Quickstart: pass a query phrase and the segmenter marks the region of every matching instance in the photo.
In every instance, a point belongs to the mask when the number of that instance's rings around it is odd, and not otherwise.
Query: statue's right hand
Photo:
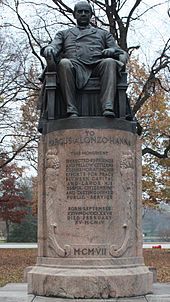
[[[52,47],[51,46],[47,46],[44,50],[43,54],[45,58],[50,59],[52,57],[53,59],[54,55],[54,51]]]

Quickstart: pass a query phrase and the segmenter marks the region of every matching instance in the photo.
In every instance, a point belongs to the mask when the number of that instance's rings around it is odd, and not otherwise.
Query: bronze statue
[[[120,48],[116,43],[112,35],[108,31],[98,28],[92,27],[90,24],[90,20],[92,16],[92,9],[88,2],[80,1],[74,6],[74,17],[77,22],[77,26],[58,32],[52,42],[41,50],[41,55],[45,57],[47,61],[53,58],[57,65],[57,72],[63,98],[66,104],[67,115],[73,117],[78,117],[78,112],[76,104],[76,89],[83,89],[91,76],[98,77],[100,78],[100,100],[102,107],[102,115],[115,118],[114,107],[114,103],[116,92],[116,87],[117,77],[119,73],[125,65],[128,57],[127,53]],[[60,57],[62,52],[62,59]]]

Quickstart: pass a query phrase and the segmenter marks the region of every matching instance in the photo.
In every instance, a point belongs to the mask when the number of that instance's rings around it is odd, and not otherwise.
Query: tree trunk
[[[7,242],[9,242],[9,223],[7,219],[6,222],[6,232],[7,238]]]

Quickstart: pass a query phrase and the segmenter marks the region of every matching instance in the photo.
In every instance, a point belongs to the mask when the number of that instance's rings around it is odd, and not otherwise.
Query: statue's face
[[[88,4],[77,4],[76,10],[75,11],[74,16],[77,21],[77,24],[81,26],[85,26],[89,25],[91,17],[91,12],[90,8]]]

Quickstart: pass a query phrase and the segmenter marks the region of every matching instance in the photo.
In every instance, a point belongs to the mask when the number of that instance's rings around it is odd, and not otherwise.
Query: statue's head
[[[90,20],[92,16],[92,8],[88,2],[86,1],[79,1],[81,2],[77,2],[74,7],[74,14],[73,12],[74,17],[77,21],[77,24],[81,26],[87,26],[90,22]]]

